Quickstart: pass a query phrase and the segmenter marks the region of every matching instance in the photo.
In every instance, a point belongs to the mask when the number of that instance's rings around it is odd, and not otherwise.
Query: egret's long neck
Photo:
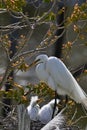
[[[31,105],[33,107],[34,107],[36,103],[35,102],[31,102],[30,106]]]
[[[36,66],[36,72],[39,79],[45,81],[46,82],[47,81],[49,76],[46,70],[46,62],[42,63],[41,63]]]

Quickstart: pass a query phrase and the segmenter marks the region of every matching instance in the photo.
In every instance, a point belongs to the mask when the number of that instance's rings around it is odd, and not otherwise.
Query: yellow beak
[[[31,67],[32,67],[38,63],[38,61],[41,61],[39,59],[34,61],[28,66]]]
[[[42,98],[41,98],[37,100],[37,104],[39,104],[45,100]]]

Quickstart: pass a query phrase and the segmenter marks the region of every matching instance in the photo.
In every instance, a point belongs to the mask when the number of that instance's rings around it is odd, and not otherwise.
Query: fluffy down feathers
[[[32,98],[31,96],[31,101],[29,106],[27,107],[28,115],[29,115],[31,120],[36,121],[38,120],[38,115],[40,108],[38,104],[37,105],[38,97],[37,96],[33,96]]]
[[[42,107],[39,112],[38,117],[38,118],[40,122],[41,120],[42,124],[47,124],[52,118],[53,111],[54,105],[55,100],[54,99],[47,104]],[[54,114],[54,117],[56,115],[58,111],[58,107],[57,106]],[[57,100],[57,105],[59,102],[59,100]]]

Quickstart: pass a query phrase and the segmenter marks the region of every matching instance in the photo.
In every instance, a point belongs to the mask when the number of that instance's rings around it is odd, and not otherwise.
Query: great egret
[[[43,106],[40,110],[38,114],[38,120],[43,124],[47,124],[52,118],[53,111],[54,107],[55,99],[52,100],[47,104]],[[58,111],[58,107],[57,106],[54,113],[54,117],[56,115]],[[57,99],[57,104],[58,104],[60,100]]]
[[[38,113],[40,109],[40,107],[37,103],[38,100],[38,96],[33,96],[32,95],[30,104],[27,108],[28,114],[29,115],[31,120],[36,121],[38,120]]]
[[[86,109],[87,109],[87,96],[86,94],[77,82],[65,65],[61,60],[57,58],[52,56],[50,57],[46,56],[48,55],[43,54],[38,56],[37,56],[35,61],[37,61],[36,72],[39,79],[42,80],[48,84],[49,86],[50,87],[58,93],[58,94],[63,95],[67,95],[71,97],[72,99],[78,103],[79,103],[83,104]]]

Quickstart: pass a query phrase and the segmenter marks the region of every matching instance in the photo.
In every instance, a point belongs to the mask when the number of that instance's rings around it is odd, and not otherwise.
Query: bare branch
[[[72,123],[71,125],[75,125],[77,123],[82,119],[87,118],[87,114],[86,116],[82,116],[77,119],[73,122]]]
[[[1,82],[0,83],[0,90],[6,82],[8,77],[12,70],[10,64],[9,62],[4,75]]]
[[[36,21],[37,23],[43,21],[43,19],[45,19],[48,14],[52,11],[55,6],[57,2],[57,0],[54,0],[51,8],[45,13],[43,13],[45,14]]]
[[[5,9],[0,9],[0,14],[5,13],[8,11]]]

